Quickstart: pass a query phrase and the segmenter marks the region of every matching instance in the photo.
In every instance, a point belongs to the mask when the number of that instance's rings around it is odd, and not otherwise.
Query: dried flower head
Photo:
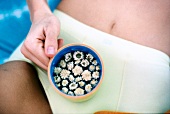
[[[91,63],[94,65],[97,65],[97,60],[95,60]]]
[[[54,69],[54,73],[59,74],[60,73],[62,69],[59,67],[55,67]]]
[[[76,78],[75,81],[76,82],[78,82],[82,80],[82,76],[81,78],[80,76]]]
[[[66,62],[63,60],[60,61],[60,66],[63,68],[67,67],[66,66]]]
[[[97,71],[93,72],[92,77],[96,79],[100,78],[99,77],[99,73],[100,72]]]
[[[68,70],[72,70],[74,66],[73,60],[71,63],[70,61],[67,65]]]
[[[55,85],[58,87],[60,87],[62,85],[59,83]]]
[[[68,92],[68,88],[64,87],[63,86],[62,90],[65,94],[66,93]]]
[[[62,86],[67,86],[68,85],[68,81],[67,80],[63,80],[62,82]]]
[[[73,56],[74,60],[79,60],[84,58],[84,54],[82,52],[78,51],[77,51],[75,52],[74,52]]]
[[[58,76],[54,76],[54,80],[57,84],[58,83],[61,81],[61,78]]]
[[[99,71],[100,70],[100,66],[96,66],[96,70]]]
[[[71,90],[70,92],[69,90],[68,95],[73,96],[74,96],[74,94]]]
[[[68,77],[70,73],[71,72],[65,69],[63,69],[60,74],[61,78],[64,79],[68,78]]]
[[[69,85],[69,89],[72,90],[76,89],[78,86],[79,85],[75,82],[74,82]]]
[[[82,76],[83,80],[87,81],[91,80],[91,72],[87,70],[85,70],[82,74]]]
[[[94,57],[90,54],[87,54],[86,57],[87,60],[91,62],[92,61]]]
[[[86,84],[85,83],[84,81],[79,81],[81,82],[78,82],[80,87],[82,87]]]
[[[72,57],[71,53],[67,53],[66,55],[65,53],[65,61],[67,62],[71,60],[72,58]]]
[[[94,71],[95,70],[95,66],[94,65],[90,65],[89,68],[90,71]]]
[[[76,64],[76,65],[80,63],[81,61],[80,60],[76,60],[74,64]]]
[[[93,86],[95,86],[96,85],[98,81],[94,79],[89,83]]]
[[[80,75],[83,71],[82,67],[81,67],[77,65],[76,65],[72,71],[74,74],[74,76]]]
[[[75,80],[75,79],[73,75],[69,75],[69,81],[72,82]]]
[[[81,61],[81,65],[84,67],[87,67],[89,65],[89,61],[86,59],[85,59]]]
[[[92,88],[91,84],[88,84],[85,86],[85,90],[88,92],[90,92]]]
[[[84,90],[81,88],[77,88],[74,92],[75,95],[78,96],[84,95]]]

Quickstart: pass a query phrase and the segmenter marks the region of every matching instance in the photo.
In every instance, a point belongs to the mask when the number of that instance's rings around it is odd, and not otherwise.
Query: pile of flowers
[[[100,66],[97,60],[92,55],[92,54],[80,51],[73,51],[75,52],[71,52],[67,53],[60,59],[59,64],[56,65],[54,69],[54,80],[55,84],[57,87],[59,89],[64,93],[71,96],[79,96],[84,95],[90,92],[95,88],[98,83],[100,79],[100,75],[101,71]]]

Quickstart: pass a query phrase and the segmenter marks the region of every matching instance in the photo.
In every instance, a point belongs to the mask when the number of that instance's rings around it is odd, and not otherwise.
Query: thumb
[[[49,32],[51,33],[46,34],[45,45],[45,52],[46,56],[52,58],[55,54],[57,51],[58,47],[57,38],[58,34],[53,32]]]

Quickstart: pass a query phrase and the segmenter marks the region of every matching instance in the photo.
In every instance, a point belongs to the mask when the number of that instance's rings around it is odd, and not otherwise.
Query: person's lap
[[[169,66],[166,64],[170,61],[165,61],[170,59],[163,53],[156,50],[134,44],[110,35],[106,35],[105,33],[101,32],[97,32],[91,27],[89,31],[86,27],[82,28],[83,24],[78,25],[76,21],[66,23],[69,18],[63,18],[63,13],[59,13],[59,18],[62,18],[61,34],[60,35],[65,40],[65,45],[69,43],[83,43],[91,46],[99,52],[103,59],[105,67],[105,76],[104,81],[101,88],[95,97],[86,102],[80,103],[74,103],[67,100],[58,95],[51,86],[48,80],[46,73],[42,70],[38,68],[37,69],[40,80],[44,88],[53,111],[62,113],[63,111],[67,111],[70,113],[77,113],[82,111],[90,113],[101,110],[127,111],[134,112],[142,112],[146,111],[150,112],[154,110],[160,112],[168,110],[166,106],[162,107],[162,105],[169,105],[166,100],[170,95],[166,90],[169,89],[167,86],[170,75],[168,70]],[[11,60],[18,59],[23,60],[23,55],[18,51],[13,54]],[[159,98],[158,97],[161,93],[165,94],[165,98]],[[158,98],[158,99],[157,101],[152,98]],[[72,27],[69,25],[71,24],[75,25]],[[159,100],[162,103],[157,104]],[[16,56],[20,58],[12,58]],[[24,61],[28,61],[25,58]],[[163,86],[166,86],[164,89]],[[21,67],[22,69],[25,67]],[[146,106],[146,102],[148,102]],[[61,107],[65,107],[64,109]],[[137,48],[134,50],[132,49]]]
[[[70,113],[76,113],[82,110],[86,113],[94,112],[100,110],[110,110],[128,112],[162,112],[168,110],[167,107],[169,107],[170,105],[165,99],[169,99],[170,95],[168,91],[170,82],[169,61],[169,57],[165,54],[157,50],[140,45],[130,42],[108,34],[102,32],[78,22],[64,14],[57,11],[53,13],[61,20],[61,32],[60,37],[64,38],[65,44],[70,43],[82,43],[90,46],[97,50],[101,56],[103,60],[105,68],[104,80],[100,89],[96,96],[90,100],[86,102],[80,103],[73,103],[66,100],[61,97],[52,90],[54,89],[49,87],[49,92],[51,99],[51,104],[54,109],[58,110],[58,112],[62,113],[61,107],[65,107]],[[165,96],[161,98],[158,96],[162,94],[162,92]],[[73,24],[75,26],[69,26]],[[55,101],[61,101],[56,103]],[[146,103],[142,101],[148,101]],[[160,101],[162,103],[156,103]]]

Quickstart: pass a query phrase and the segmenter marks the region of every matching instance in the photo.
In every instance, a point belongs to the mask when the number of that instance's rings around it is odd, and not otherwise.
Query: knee
[[[11,61],[13,62],[8,62],[2,65],[0,65],[0,92],[2,92],[2,87],[4,90],[4,86],[14,88],[14,87],[16,88],[20,86],[22,83],[22,87],[23,86],[33,80],[34,79],[35,81],[37,77],[37,73],[34,67],[30,64],[26,62],[22,61]]]
[[[14,61],[12,62],[8,62],[2,65],[0,65],[0,101],[0,113],[10,109],[11,110],[19,109],[20,108],[18,107],[23,105],[19,103],[22,103],[25,98],[24,99],[25,95],[26,97],[27,91],[30,91],[30,89],[28,89],[31,85],[32,89],[34,85],[31,84],[36,82],[33,81],[38,81],[38,79],[36,71],[32,65],[28,63],[20,61]]]
[[[0,66],[0,113],[9,113],[28,112],[28,113],[32,111],[32,112],[36,113],[37,112],[45,113],[47,112],[51,112],[51,110],[45,95],[43,91],[42,87],[38,78],[37,73],[33,66],[31,64],[24,62],[18,61],[14,61],[16,62],[9,62],[4,64]]]
[[[35,70],[33,66],[32,64],[31,66],[31,64],[24,61],[13,61],[5,63],[0,66],[0,73],[7,73],[11,72],[16,74],[17,72],[19,76],[22,72],[23,73],[27,71],[31,72],[35,72]]]
[[[9,81],[13,81],[17,79],[20,80],[24,80],[22,79],[28,80],[29,78],[33,78],[33,75],[34,77],[37,73],[33,65],[32,65],[28,63],[23,61],[10,61],[12,62],[8,62],[2,65],[0,65],[0,81],[3,81],[7,79]]]

